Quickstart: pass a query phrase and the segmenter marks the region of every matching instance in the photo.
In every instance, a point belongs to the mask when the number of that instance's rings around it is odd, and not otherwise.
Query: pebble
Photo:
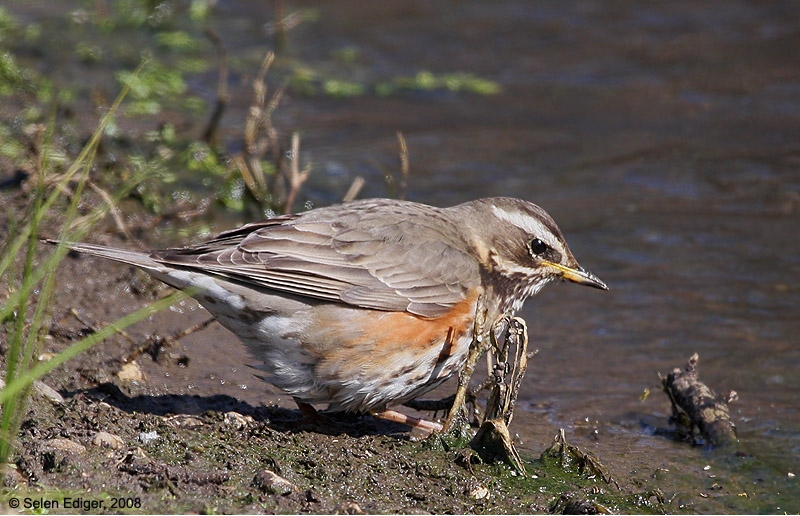
[[[122,368],[115,374],[120,380],[134,382],[140,382],[144,380],[144,374],[135,360],[132,361],[122,366]]]
[[[470,490],[469,495],[472,499],[481,500],[489,498],[490,494],[489,489],[481,485],[479,485]]]
[[[35,392],[39,395],[49,400],[54,403],[59,404],[64,404],[65,400],[56,390],[51,387],[40,381],[35,381],[34,386]]]
[[[265,469],[258,472],[254,478],[252,484],[263,492],[278,495],[287,495],[299,490],[297,486],[288,480],[282,477],[270,470]]]
[[[183,414],[179,414],[165,418],[166,422],[170,425],[177,428],[196,429],[200,428],[205,425],[201,418],[195,416]]]
[[[345,501],[338,505],[334,510],[334,514],[338,514],[359,515],[364,514],[363,510],[356,502],[352,501]]]
[[[224,414],[224,423],[235,428],[237,430],[242,430],[246,428],[250,425],[254,423],[254,419],[250,416],[245,416],[237,412],[233,411],[229,411]]]
[[[141,444],[146,445],[151,443],[159,439],[159,434],[155,430],[150,432],[143,432],[138,435],[137,439]]]
[[[116,435],[104,431],[100,431],[95,434],[91,441],[92,445],[103,448],[108,448],[114,450],[118,450],[125,447],[125,443],[123,439]]]
[[[59,452],[65,454],[83,455],[86,451],[86,447],[79,443],[63,438],[54,438],[42,442],[41,450],[44,452]]]
[[[63,404],[65,401],[63,397],[54,389],[46,384],[40,381],[36,380],[34,383],[34,389],[37,394],[49,400],[54,403],[59,404]],[[0,379],[0,390],[4,389],[6,385],[4,380]]]

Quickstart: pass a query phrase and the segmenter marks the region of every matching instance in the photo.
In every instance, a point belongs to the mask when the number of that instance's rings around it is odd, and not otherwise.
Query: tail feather
[[[193,271],[161,263],[151,257],[150,251],[142,251],[130,250],[86,243],[76,243],[47,239],[43,239],[44,242],[55,245],[62,245],[76,252],[102,258],[137,267],[156,279],[178,289],[185,289],[191,286],[197,286],[205,281],[202,279],[208,276],[201,271]]]
[[[139,267],[148,271],[154,271],[163,270],[164,266],[152,259],[149,252],[130,250],[85,243],[75,243],[56,241],[58,240],[45,239],[44,242],[55,245],[63,245],[76,252],[99,257]]]

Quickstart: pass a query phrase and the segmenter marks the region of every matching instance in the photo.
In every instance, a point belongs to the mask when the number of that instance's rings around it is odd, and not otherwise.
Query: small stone
[[[472,499],[479,500],[484,500],[489,498],[490,494],[489,489],[484,486],[479,484],[475,486],[470,489],[468,494]]]
[[[262,492],[277,495],[287,495],[299,490],[297,486],[291,482],[270,470],[260,470],[255,476],[253,480],[252,485],[259,488]]]
[[[35,381],[34,386],[35,392],[39,395],[49,400],[54,403],[61,405],[65,402],[64,398],[53,388],[40,381]]]
[[[201,418],[190,415],[180,414],[165,418],[166,422],[170,425],[177,428],[197,429],[205,425]]]
[[[94,446],[116,450],[124,448],[125,444],[124,440],[118,436],[105,431],[101,431],[96,433],[91,440],[91,444]]]
[[[155,431],[149,432],[143,432],[138,435],[137,439],[141,444],[146,445],[151,443],[155,441],[159,438],[159,434]]]
[[[135,360],[134,360],[122,366],[122,368],[115,374],[121,381],[140,382],[144,380],[144,374]]]
[[[58,452],[62,454],[73,455],[83,455],[86,451],[86,447],[79,443],[77,443],[68,439],[60,438],[53,438],[55,439],[50,439],[43,442],[42,451],[45,452]]]
[[[245,416],[237,412],[233,411],[229,411],[224,414],[224,423],[235,428],[235,429],[240,431],[245,429],[250,425],[254,423],[254,419],[250,416]]]
[[[360,515],[365,513],[361,508],[356,502],[352,501],[345,501],[338,505],[334,510],[334,514]]]

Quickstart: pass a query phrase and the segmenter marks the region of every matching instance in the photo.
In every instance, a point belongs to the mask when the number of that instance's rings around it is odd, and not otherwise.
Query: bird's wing
[[[202,271],[248,284],[313,298],[379,310],[406,311],[425,317],[442,315],[468,296],[469,289],[479,286],[479,265],[464,249],[464,245],[454,233],[452,224],[437,208],[413,203],[398,203],[373,200],[314,210],[302,214],[279,217],[226,232],[209,241],[193,247],[155,252],[150,256],[158,262]]]

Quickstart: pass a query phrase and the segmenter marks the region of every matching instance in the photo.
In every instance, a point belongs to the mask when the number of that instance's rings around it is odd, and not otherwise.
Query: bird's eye
[[[531,252],[534,256],[538,256],[548,250],[549,247],[541,240],[537,238],[533,238],[529,243],[529,248]]]

